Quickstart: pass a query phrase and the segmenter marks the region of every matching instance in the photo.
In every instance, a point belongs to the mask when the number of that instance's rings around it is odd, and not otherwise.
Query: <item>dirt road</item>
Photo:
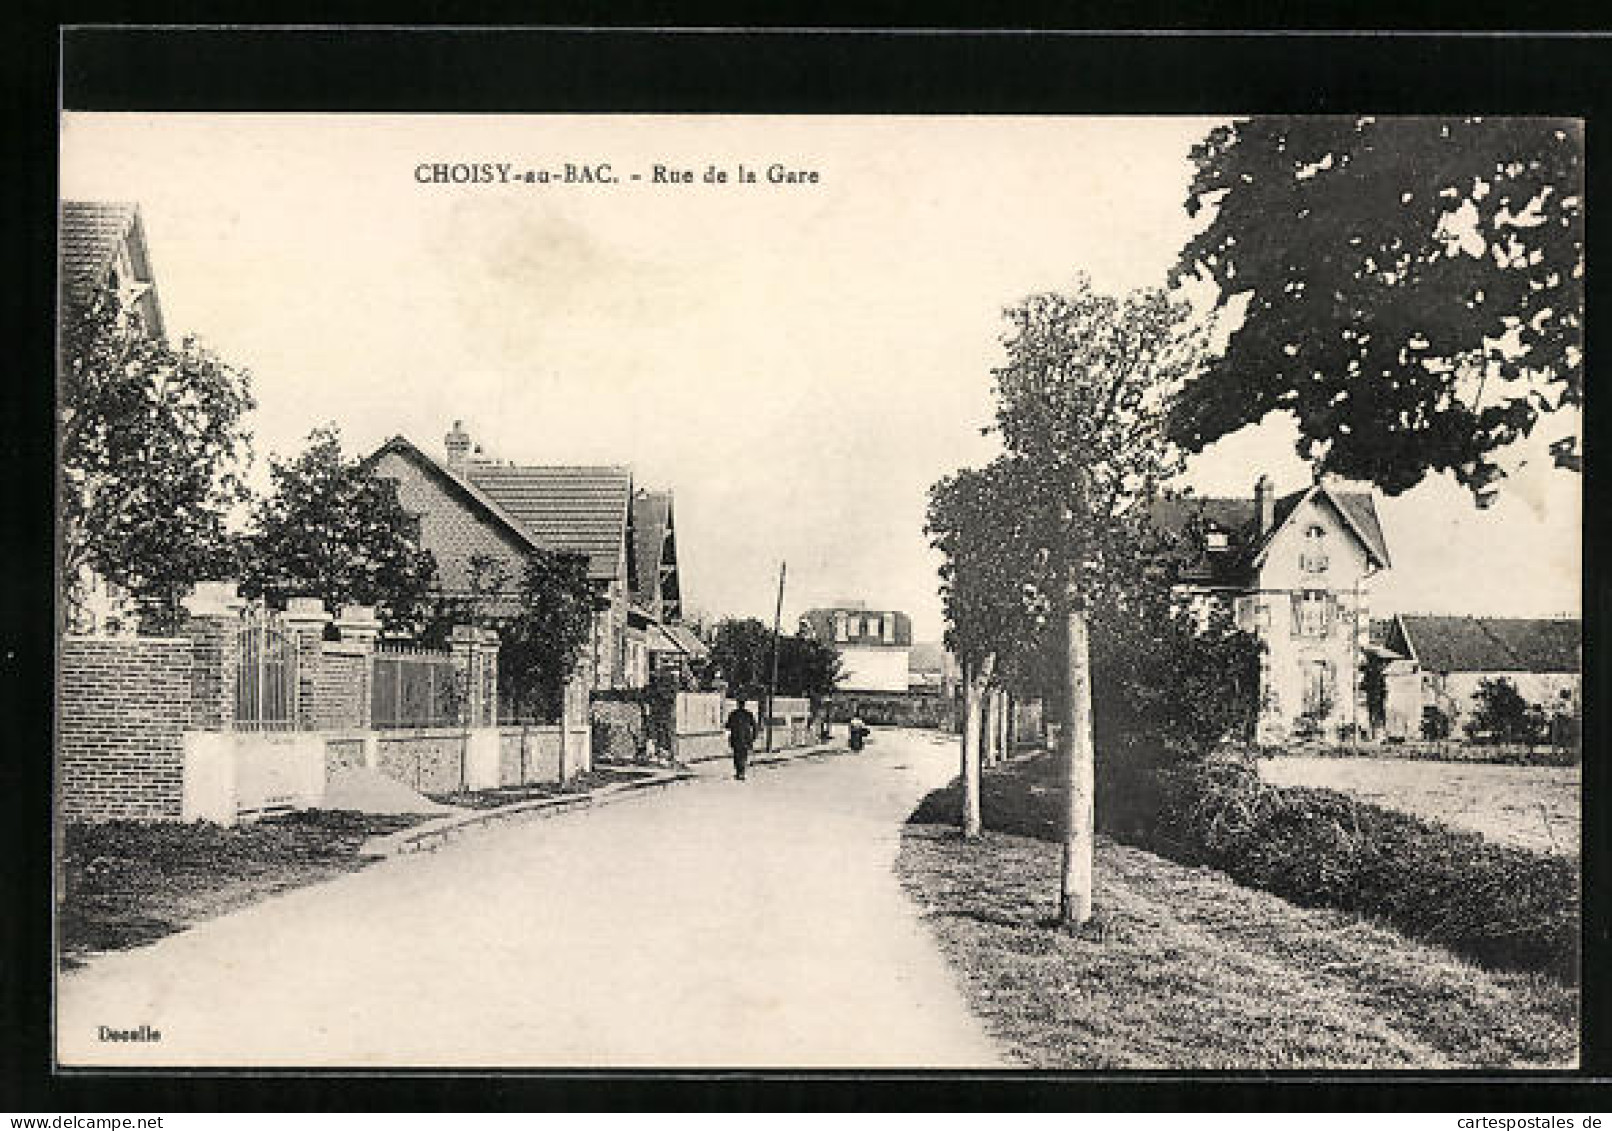
[[[62,978],[57,996],[61,1063],[78,1065],[731,1066],[992,1066],[1000,1057],[962,1001],[946,966],[891,872],[902,821],[920,796],[955,772],[955,738],[883,730],[867,751],[756,768],[743,784],[708,763],[701,780],[586,813],[507,824],[467,835],[431,855],[395,858],[335,881],[291,892],[135,951],[107,955]],[[125,1031],[161,1033],[156,1041],[103,1041],[100,1027]]]

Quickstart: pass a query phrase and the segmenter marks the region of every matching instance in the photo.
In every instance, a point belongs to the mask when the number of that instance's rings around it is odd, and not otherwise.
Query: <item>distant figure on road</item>
[[[746,700],[742,697],[737,700],[737,705],[727,718],[725,725],[728,732],[735,770],[736,780],[745,780],[747,763],[757,731],[757,720],[746,707]]]
[[[857,714],[852,716],[849,725],[849,746],[852,751],[861,751],[864,745],[870,730]]]

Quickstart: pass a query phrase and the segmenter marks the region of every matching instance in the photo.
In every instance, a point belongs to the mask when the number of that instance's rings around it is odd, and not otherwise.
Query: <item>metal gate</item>
[[[298,655],[295,638],[275,615],[262,610],[246,614],[237,635],[234,727],[239,730],[262,731],[297,730]]]

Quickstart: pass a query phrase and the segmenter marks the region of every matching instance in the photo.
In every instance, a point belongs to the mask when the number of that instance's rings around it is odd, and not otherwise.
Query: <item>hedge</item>
[[[1152,835],[1157,848],[1181,861],[1211,865],[1247,885],[1261,888],[1303,905],[1333,907],[1389,923],[1407,935],[1443,945],[1486,966],[1537,970],[1574,981],[1578,978],[1582,874],[1577,860],[1494,843],[1483,837],[1361,801],[1329,789],[1273,786],[1260,780],[1255,765],[1244,759],[1216,759],[1176,768],[1161,774],[1161,806]]]
[[[1333,907],[1386,923],[1409,936],[1434,942],[1488,967],[1534,970],[1575,982],[1579,970],[1580,870],[1577,860],[1492,843],[1483,837],[1363,802],[1332,790],[1274,786],[1260,780],[1253,761],[1239,756],[1182,763],[1139,743],[1098,754],[1096,815],[1099,832],[1183,863],[1212,866],[1247,886],[1264,889],[1300,905]],[[987,828],[1056,842],[1062,825],[1056,758],[1044,756],[987,772],[982,779],[982,811]],[[915,823],[957,824],[960,796],[956,782],[927,796],[909,819]]]

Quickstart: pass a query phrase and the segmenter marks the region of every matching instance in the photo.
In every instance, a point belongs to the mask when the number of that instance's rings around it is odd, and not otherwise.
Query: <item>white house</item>
[[[810,610],[800,618],[802,627],[816,639],[834,647],[840,656],[842,676],[837,686],[843,691],[908,692],[910,683],[911,623],[907,614],[893,610],[870,610],[862,602],[844,602],[837,606]]]
[[[1241,627],[1256,632],[1263,646],[1256,741],[1272,744],[1303,733],[1340,737],[1370,730],[1361,668],[1370,633],[1370,580],[1391,565],[1372,494],[1343,490],[1322,481],[1278,498],[1268,477],[1261,476],[1251,498],[1182,498],[1156,501],[1150,510],[1155,524],[1164,531],[1181,532],[1196,518],[1202,523],[1196,558],[1176,580],[1189,597],[1229,602]]]

